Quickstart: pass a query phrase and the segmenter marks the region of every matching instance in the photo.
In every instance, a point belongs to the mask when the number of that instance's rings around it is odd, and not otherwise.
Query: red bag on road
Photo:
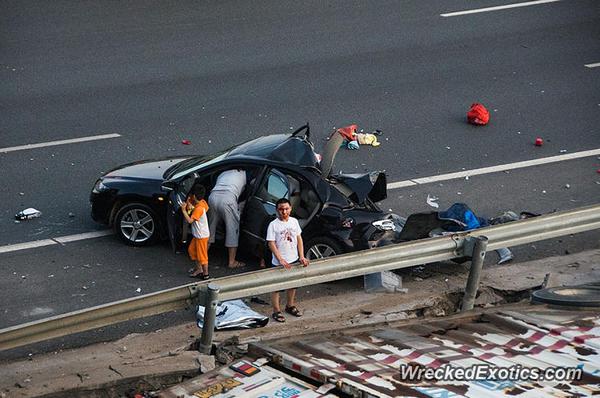
[[[470,109],[467,113],[467,118],[469,123],[476,125],[486,125],[489,120],[489,111],[485,107],[485,106],[479,103],[473,103]]]

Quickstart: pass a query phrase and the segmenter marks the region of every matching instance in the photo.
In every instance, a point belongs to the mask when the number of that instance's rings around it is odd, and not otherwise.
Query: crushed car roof
[[[291,136],[287,134],[279,134],[275,135],[264,136],[244,143],[234,148],[228,153],[227,157],[248,157],[248,156],[268,159],[274,161],[294,164],[299,166],[312,167],[318,167],[319,163],[311,143],[307,140],[303,138]]]

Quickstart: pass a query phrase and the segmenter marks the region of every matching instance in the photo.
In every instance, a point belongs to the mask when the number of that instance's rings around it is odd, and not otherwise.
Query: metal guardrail
[[[553,213],[533,218],[446,236],[403,243],[365,251],[347,254],[317,261],[305,268],[295,266],[292,270],[270,269],[240,274],[213,280],[211,285],[218,290],[218,299],[223,301],[343,279],[388,270],[397,269],[470,255],[473,251],[474,237],[484,236],[488,239],[487,250],[523,244],[600,228],[600,204],[573,210]],[[0,330],[0,350],[4,350],[125,321],[189,307],[199,300],[206,301],[206,296],[215,298],[214,292],[209,292],[207,282],[199,282],[56,316],[11,327]]]

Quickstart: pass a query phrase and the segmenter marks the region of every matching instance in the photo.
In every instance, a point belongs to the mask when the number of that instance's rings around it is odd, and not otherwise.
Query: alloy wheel
[[[138,208],[129,209],[121,218],[120,227],[121,232],[126,239],[132,242],[139,243],[145,242],[153,236],[155,229],[155,225],[153,217],[145,210]]]
[[[335,249],[328,245],[324,243],[317,243],[319,244],[312,245],[309,249],[307,255],[308,259],[311,260],[320,259],[329,257],[334,256],[338,254]]]

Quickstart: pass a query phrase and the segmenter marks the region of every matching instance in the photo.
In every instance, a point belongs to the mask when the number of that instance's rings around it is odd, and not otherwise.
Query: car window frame
[[[262,181],[255,187],[255,191],[253,196],[265,203],[275,206],[277,201],[272,201],[262,196],[263,188],[265,192],[268,192],[268,189],[265,185],[267,184],[270,177],[272,173],[280,179],[285,185],[287,189],[285,198],[289,200],[290,189],[290,185],[285,173],[277,168],[275,167],[270,167],[264,174]]]

